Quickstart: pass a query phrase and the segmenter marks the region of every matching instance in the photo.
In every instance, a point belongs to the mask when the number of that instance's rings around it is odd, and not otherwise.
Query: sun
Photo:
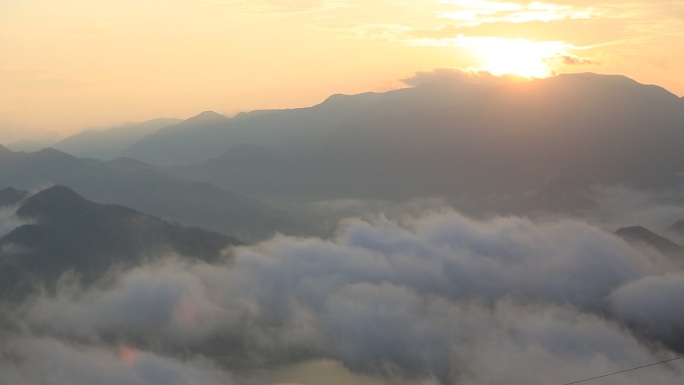
[[[515,75],[530,79],[549,77],[554,73],[552,66],[553,59],[563,55],[563,42],[537,42],[524,39],[510,39],[494,37],[483,37],[471,43],[469,48],[473,50],[480,63],[480,69],[498,76],[503,75]]]

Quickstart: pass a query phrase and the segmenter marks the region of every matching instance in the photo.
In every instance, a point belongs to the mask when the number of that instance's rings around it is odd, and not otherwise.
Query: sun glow
[[[522,39],[510,39],[490,37],[475,38],[468,44],[468,48],[472,49],[481,62],[481,69],[496,75],[515,75],[527,78],[543,78],[553,75],[555,68],[555,63],[568,56],[564,42],[538,42]]]

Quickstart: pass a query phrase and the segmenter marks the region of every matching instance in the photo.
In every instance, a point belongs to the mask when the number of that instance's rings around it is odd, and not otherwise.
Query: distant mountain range
[[[105,202],[115,202],[185,222],[232,233],[232,228],[220,224],[219,217],[206,221],[215,211],[204,206],[205,215],[194,215],[201,209],[183,197],[195,210],[169,202],[162,210],[153,199],[165,199],[174,193],[159,194],[158,185],[183,183],[177,189],[191,189],[185,180],[202,183],[193,187],[206,192],[217,187],[276,205],[283,202],[310,202],[344,199],[379,200],[406,200],[434,196],[445,197],[460,210],[470,212],[506,211],[516,213],[587,210],[594,204],[588,193],[593,185],[625,185],[647,190],[672,189],[683,187],[684,100],[660,87],[640,84],[624,76],[585,74],[568,74],[530,81],[476,81],[457,76],[451,81],[429,82],[389,92],[331,96],[321,104],[306,108],[241,113],[231,118],[209,111],[187,120],[162,127],[138,139],[127,148],[98,154],[125,156],[107,164],[89,162],[88,168],[114,170],[127,192],[107,178],[87,177],[96,184],[75,176],[76,160],[55,154],[57,164],[72,163],[57,173],[49,163],[42,176],[18,185],[28,187],[40,181],[67,184],[89,198]],[[0,166],[0,186],[5,176],[14,182],[26,179],[24,171],[3,172]],[[81,140],[75,136],[62,142],[61,146]],[[250,215],[239,216],[247,227]],[[99,147],[107,142],[101,134]],[[99,188],[99,184],[109,184],[108,189]],[[49,156],[32,154],[35,159]]]
[[[239,114],[232,119],[211,111],[204,112],[183,122],[163,129],[142,139],[121,154],[147,162],[165,166],[196,164],[219,156],[234,145],[249,144],[273,148],[299,146],[311,144],[326,137],[330,133],[345,126],[348,121],[373,109],[393,108],[398,103],[402,104],[403,111],[449,106],[477,92],[477,85],[471,85],[467,87],[425,87],[401,89],[384,93],[366,93],[355,95],[333,95],[322,103],[313,107],[281,110],[262,110]]]
[[[19,292],[35,281],[52,284],[63,274],[69,271],[77,273],[86,281],[94,280],[115,266],[128,267],[140,264],[143,260],[173,253],[190,258],[212,261],[219,259],[221,250],[231,245],[238,245],[239,241],[221,234],[166,221],[122,206],[97,204],[87,200],[64,186],[54,186],[32,195],[12,188],[0,189],[0,206],[20,204],[15,215],[28,223],[14,229],[0,239],[0,293]]]
[[[247,241],[266,238],[277,232],[289,234],[300,234],[306,230],[305,226],[284,212],[277,211],[259,202],[205,183],[180,180],[160,173],[152,169],[128,168],[96,160],[80,159],[54,149],[47,149],[32,153],[14,153],[5,149],[0,149],[0,187],[12,187],[28,190],[46,187],[55,184],[67,186],[87,198],[96,202],[118,204],[182,223],[214,230]]]
[[[28,196],[29,194],[28,192],[15,189],[11,187],[7,187],[0,190],[0,207],[16,205]]]
[[[435,195],[467,200],[477,207],[514,206],[524,212],[531,208],[580,209],[591,205],[585,194],[589,186],[622,184],[647,189],[675,188],[682,185],[684,129],[684,101],[660,87],[640,84],[626,77],[590,74],[571,74],[527,82],[427,84],[386,93],[332,97],[322,104],[306,109],[263,112],[232,118],[199,119],[194,127],[191,120],[159,131],[132,146],[127,154],[134,158],[163,165],[197,163],[166,169],[169,175],[206,182],[263,199],[408,199]],[[200,161],[220,152],[225,153],[208,160]],[[290,138],[289,143],[277,138]]]
[[[8,143],[7,148],[13,151],[24,152],[34,152],[46,148],[53,146],[57,142],[54,140],[21,140],[21,141],[10,143]]]
[[[107,160],[116,158],[125,150],[136,142],[147,136],[155,133],[165,127],[181,122],[183,120],[168,118],[159,118],[147,122],[123,125],[123,126],[100,130],[90,130],[84,131],[64,139],[51,146],[54,148],[78,157],[89,157],[97,159]]]
[[[9,157],[13,155],[13,152],[7,148],[1,145],[0,146],[0,159],[5,159],[3,158]]]

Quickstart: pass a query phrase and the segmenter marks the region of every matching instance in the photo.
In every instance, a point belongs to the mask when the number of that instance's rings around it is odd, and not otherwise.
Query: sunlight
[[[553,65],[554,59],[561,58],[567,55],[564,42],[538,42],[522,39],[512,39],[489,37],[479,37],[477,38],[469,38],[468,48],[472,49],[481,62],[481,70],[487,71],[495,75],[516,75],[527,78],[544,78],[552,75],[554,71]]]

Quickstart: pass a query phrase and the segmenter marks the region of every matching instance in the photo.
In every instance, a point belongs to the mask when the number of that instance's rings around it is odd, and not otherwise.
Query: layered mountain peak
[[[143,259],[163,256],[168,253],[205,260],[215,260],[221,257],[221,250],[238,242],[234,239],[221,234],[171,222],[121,206],[99,204],[87,200],[65,186],[53,186],[33,195],[22,202],[17,214],[20,218],[30,218],[32,223],[21,225],[0,238],[0,276],[8,277],[9,281],[0,281],[0,296],[13,291],[17,280],[26,274],[54,283],[65,272],[72,271],[82,275],[86,280],[98,278],[112,267],[140,263]],[[13,189],[4,189],[0,194],[20,193]]]
[[[617,230],[615,234],[631,243],[638,244],[643,244],[653,248],[666,254],[681,253],[684,249],[679,245],[666,238],[661,236],[642,226],[632,226],[630,227],[624,227]]]
[[[192,122],[200,123],[220,121],[230,119],[224,115],[218,113],[210,110],[208,110],[188,119],[187,121]]]
[[[671,230],[680,234],[684,234],[684,219],[683,219],[674,223],[670,228]]]
[[[23,217],[29,217],[47,220],[76,214],[81,212],[85,209],[91,208],[93,204],[67,187],[59,185],[56,185],[38,192],[27,199],[17,213]]]
[[[18,203],[27,197],[28,193],[24,191],[21,191],[11,187],[6,187],[8,188],[0,189],[0,207],[14,205]]]
[[[537,80],[536,83],[543,84],[549,87],[549,91],[556,93],[565,92],[563,93],[574,92],[581,93],[587,96],[595,95],[600,96],[612,95],[620,98],[627,97],[639,99],[649,99],[653,101],[665,99],[670,99],[674,101],[679,101],[679,97],[659,86],[648,84],[643,84],[631,78],[621,75],[612,75],[591,73],[577,73],[563,74],[553,77]]]
[[[79,157],[87,157],[106,160],[115,158],[124,150],[139,140],[147,136],[155,133],[164,128],[183,122],[179,119],[167,118],[158,118],[146,122],[126,124],[121,126],[109,128],[101,130],[89,130],[78,133],[62,140],[53,145],[60,150]]]
[[[0,157],[7,156],[13,154],[13,152],[4,146],[0,144]]]
[[[51,161],[56,163],[65,162],[69,162],[73,164],[79,162],[78,158],[57,149],[50,147],[39,150],[39,151],[30,154],[32,159],[39,161]]]

